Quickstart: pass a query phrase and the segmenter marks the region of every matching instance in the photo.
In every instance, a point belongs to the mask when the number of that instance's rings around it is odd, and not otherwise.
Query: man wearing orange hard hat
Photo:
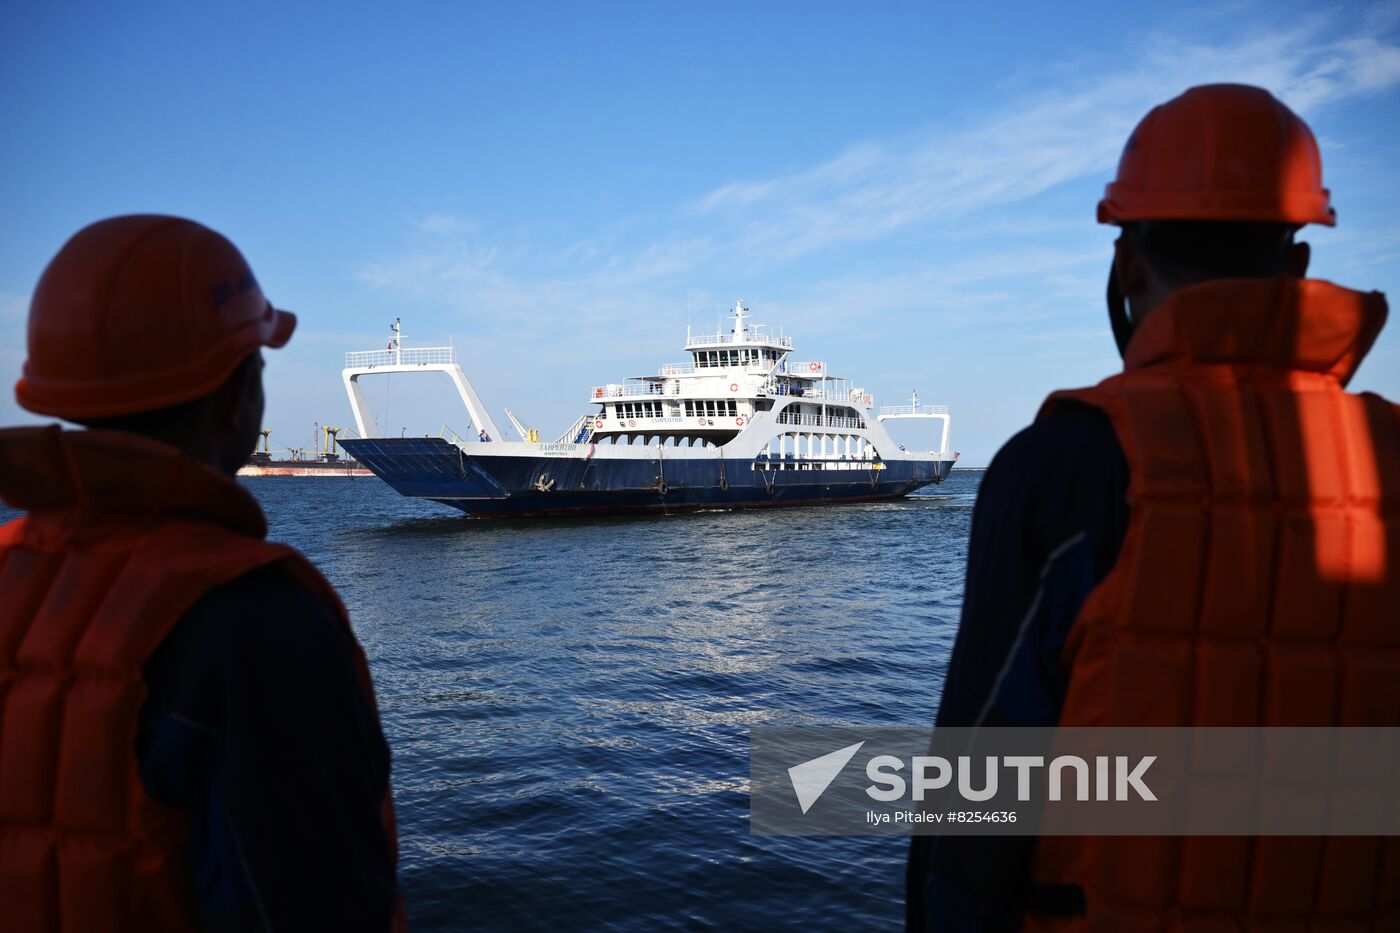
[[[0,926],[6,931],[248,929],[389,929],[398,916],[389,760],[364,659],[335,591],[298,552],[264,540],[267,528],[259,505],[232,477],[254,447],[263,411],[261,347],[282,347],[293,333],[295,317],[270,305],[240,252],[226,238],[192,221],[166,216],[123,216],[79,230],[50,262],[33,293],[26,362],[15,392],[25,409],[88,426],[80,431],[51,426],[0,430],[0,498],[27,513],[0,529]]]
[[[944,684],[937,727],[1400,726],[1400,409],[1378,396],[1344,391],[1386,321],[1385,297],[1305,278],[1310,248],[1294,236],[1307,223],[1336,223],[1314,136],[1301,119],[1262,88],[1213,84],[1193,89],[1151,111],[1134,130],[1098,210],[1098,221],[1120,226],[1108,287],[1109,314],[1125,369],[1093,388],[1053,393],[1034,422],[1001,449],[982,481],[974,517],[962,620]],[[1122,931],[1400,929],[1400,848],[1394,839],[1335,837],[1049,837],[917,837],[907,874],[908,926],[918,930]]]

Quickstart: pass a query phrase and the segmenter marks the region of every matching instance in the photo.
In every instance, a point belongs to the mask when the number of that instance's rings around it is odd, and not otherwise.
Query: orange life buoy
[[[809,369],[814,372],[819,371],[821,367],[821,364],[817,362],[811,362],[809,365]]]
[[[736,424],[742,427],[745,422],[744,416],[740,416],[735,418]]]
[[[595,428],[599,429],[603,428],[604,424],[604,420],[601,418],[595,419]]]
[[[629,427],[635,427],[636,423],[635,419],[629,419],[628,424]]]
[[[731,383],[730,388],[731,392],[738,392],[738,387],[737,383]]]

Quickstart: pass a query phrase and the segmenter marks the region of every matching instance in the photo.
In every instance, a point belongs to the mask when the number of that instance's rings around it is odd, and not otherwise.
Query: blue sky
[[[551,436],[585,411],[588,388],[678,360],[687,321],[705,325],[736,298],[796,338],[800,357],[824,360],[891,404],[913,389],[953,407],[953,442],[966,464],[983,465],[1053,388],[1093,383],[1118,366],[1100,298],[1113,230],[1095,225],[1093,209],[1126,135],[1145,110],[1195,84],[1228,79],[1268,86],[1315,126],[1340,222],[1335,230],[1309,230],[1316,275],[1354,287],[1400,294],[1400,3],[1019,4],[619,3],[378,5],[106,4],[6,4],[0,24],[0,324],[12,338],[0,345],[0,381],[18,376],[28,296],[45,262],[72,231],[99,217],[142,210],[187,215],[221,230],[243,248],[271,299],[302,318],[292,345],[267,357],[273,447],[310,446],[313,423],[352,424],[338,376],[344,351],[384,347],[388,320],[402,316],[409,346],[456,341],[471,379],[500,423],[506,405]],[[390,428],[419,434],[466,422],[447,385],[399,378],[370,386]],[[1400,397],[1400,322],[1383,336],[1352,386]],[[32,421],[0,392],[0,424]]]

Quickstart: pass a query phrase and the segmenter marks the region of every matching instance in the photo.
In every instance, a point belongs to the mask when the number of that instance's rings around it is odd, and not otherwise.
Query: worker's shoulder
[[[250,603],[259,605],[263,611],[276,613],[283,609],[331,614],[331,609],[317,593],[297,576],[287,565],[279,560],[254,568],[208,591],[190,611],[222,607],[234,607]]]
[[[335,609],[280,561],[253,569],[208,591],[187,610],[176,627],[180,634],[237,653],[271,642],[287,648],[301,643],[309,650],[323,649],[326,645],[349,644]]]
[[[1058,405],[1012,437],[998,452],[989,468],[989,478],[994,473],[1028,478],[1043,477],[1047,471],[1054,474],[1073,471],[1087,464],[1121,462],[1123,458],[1122,448],[1108,415],[1102,409],[1070,399]]]

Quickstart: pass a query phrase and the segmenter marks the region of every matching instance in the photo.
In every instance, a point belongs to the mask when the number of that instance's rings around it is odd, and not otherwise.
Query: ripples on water
[[[891,929],[902,924],[904,839],[751,837],[747,825],[747,731],[756,724],[931,724],[956,626],[972,506],[980,473],[957,473],[928,497],[883,504],[581,521],[473,522],[443,507],[403,500],[376,479],[271,478],[246,481],[268,512],[272,535],[305,551],[340,590],[371,663],[394,764],[404,894],[415,931],[473,928],[678,929]]]

